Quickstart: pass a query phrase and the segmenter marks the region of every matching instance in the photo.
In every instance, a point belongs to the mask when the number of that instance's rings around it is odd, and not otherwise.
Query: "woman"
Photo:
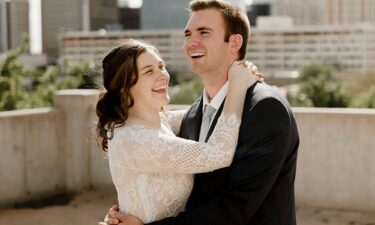
[[[250,70],[241,63],[234,63],[231,67],[229,73],[229,88],[223,110],[218,120],[214,130],[207,143],[197,142],[176,137],[185,111],[176,111],[168,112],[162,108],[169,103],[168,89],[169,75],[162,60],[155,47],[137,40],[128,40],[122,45],[112,50],[103,60],[103,79],[105,91],[101,93],[96,109],[99,120],[98,125],[98,136],[102,139],[101,144],[103,150],[108,151],[111,174],[118,193],[118,199],[121,211],[138,217],[145,223],[176,215],[183,210],[193,186],[193,174],[210,171],[229,166],[232,160],[236,146],[246,91],[249,87],[257,81],[256,76],[252,76]]]

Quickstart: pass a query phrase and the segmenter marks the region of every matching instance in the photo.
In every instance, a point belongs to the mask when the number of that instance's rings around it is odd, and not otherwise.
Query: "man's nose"
[[[197,38],[193,36],[191,36],[187,41],[187,47],[194,47],[199,46],[199,42]]]

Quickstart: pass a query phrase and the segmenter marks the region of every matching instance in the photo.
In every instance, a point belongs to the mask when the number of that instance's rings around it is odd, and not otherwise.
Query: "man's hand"
[[[120,223],[121,222],[120,220],[116,218],[113,218],[109,215],[116,213],[114,212],[120,213],[119,211],[119,207],[117,205],[113,205],[109,210],[104,219],[104,222],[99,222],[98,225],[116,225]]]
[[[143,225],[143,223],[141,220],[134,216],[125,214],[119,212],[119,208],[117,205],[113,205],[109,210],[106,216],[105,217],[104,222],[100,222],[98,225]]]

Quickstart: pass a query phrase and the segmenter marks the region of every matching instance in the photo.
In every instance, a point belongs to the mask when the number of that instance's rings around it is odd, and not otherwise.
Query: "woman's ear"
[[[231,53],[234,53],[239,51],[243,43],[243,39],[242,35],[238,34],[234,34],[232,35],[231,35],[229,39],[230,49]]]

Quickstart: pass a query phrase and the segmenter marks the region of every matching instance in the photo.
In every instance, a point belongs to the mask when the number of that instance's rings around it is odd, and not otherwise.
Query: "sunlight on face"
[[[162,107],[169,103],[170,97],[169,99],[168,91],[169,75],[165,68],[164,62],[156,52],[151,49],[148,49],[138,57],[137,61],[138,79],[137,83],[131,90],[135,103],[135,107],[139,107],[145,110],[155,110],[159,111],[161,107]]]

